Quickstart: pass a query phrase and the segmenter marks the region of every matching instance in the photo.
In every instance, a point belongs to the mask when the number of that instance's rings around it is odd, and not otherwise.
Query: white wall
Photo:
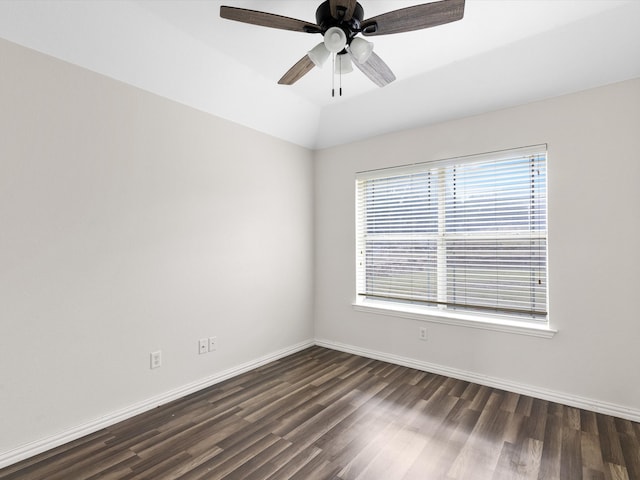
[[[79,68],[0,40],[0,393],[0,453],[46,438],[190,383],[313,339],[313,165],[310,151],[233,124]],[[217,335],[218,351],[198,356],[197,339]],[[149,369],[149,352],[159,349],[163,350],[163,367]]]
[[[640,386],[634,375],[640,360],[640,324],[634,302],[640,290],[638,240],[640,233],[640,160],[640,79],[503,111],[389,135],[315,153],[280,141],[0,40],[0,455],[49,437],[261,357],[310,341],[314,334],[318,340],[381,353],[618,405],[640,413]],[[540,143],[549,143],[549,197],[551,324],[560,331],[552,340],[428,323],[429,342],[418,341],[418,321],[354,312],[354,175],[356,171]],[[217,334],[218,352],[197,355],[196,339]],[[162,349],[164,366],[149,370],[149,352]]]
[[[640,384],[636,375],[640,360],[640,318],[638,314],[640,213],[640,79],[483,115],[389,135],[317,152],[316,165],[316,339],[324,343],[405,359],[463,372],[475,378],[486,377],[580,399],[597,406],[599,402],[640,415]],[[544,143],[548,143],[549,195],[549,273],[551,326],[560,331],[552,340],[427,322],[429,341],[418,340],[419,321],[354,311],[351,303],[355,300],[354,193],[354,174],[359,171]]]

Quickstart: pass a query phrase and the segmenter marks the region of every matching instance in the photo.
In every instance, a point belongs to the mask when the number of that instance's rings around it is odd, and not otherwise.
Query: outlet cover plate
[[[428,337],[427,336],[427,328],[425,327],[420,327],[419,332],[419,338],[424,341],[426,341]]]
[[[162,352],[159,350],[150,353],[150,368],[152,369],[159,368],[162,364]]]

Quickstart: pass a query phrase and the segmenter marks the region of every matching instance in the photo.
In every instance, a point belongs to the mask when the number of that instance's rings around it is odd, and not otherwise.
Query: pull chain
[[[342,61],[340,58],[339,65],[339,92],[340,98],[342,95]]]
[[[336,55],[334,52],[332,60],[333,65],[332,68],[332,97],[335,97],[335,75],[336,59]]]
[[[339,96],[342,96],[342,62],[337,54],[333,53],[332,84],[332,97],[335,97],[335,77],[337,73],[339,80]],[[336,73],[336,66],[338,71]]]

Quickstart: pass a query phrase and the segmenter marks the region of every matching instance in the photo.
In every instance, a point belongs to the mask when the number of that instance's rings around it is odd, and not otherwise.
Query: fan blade
[[[360,64],[352,53],[348,48],[348,52],[354,64],[373,82],[380,87],[383,87],[394,81],[396,77],[386,63],[377,55],[373,51],[368,61]]]
[[[291,85],[293,84],[314,68],[315,65],[309,56],[306,55],[288,70],[278,82],[278,84],[285,85]]]
[[[279,29],[310,33],[321,33],[321,29],[316,25],[312,23],[284,16],[257,11],[227,6],[220,6],[220,17],[227,19],[257,25]]]
[[[413,6],[385,13],[367,20],[363,21],[361,26],[363,35],[368,36],[390,34],[398,33],[433,27],[462,19],[464,14],[465,0],[441,0],[435,2]]]
[[[330,0],[330,12],[332,17],[337,20],[342,20],[349,21],[352,17],[357,4],[357,0]],[[339,7],[345,11],[342,17]]]

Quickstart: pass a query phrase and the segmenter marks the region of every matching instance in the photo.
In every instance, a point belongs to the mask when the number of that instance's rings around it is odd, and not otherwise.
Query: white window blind
[[[546,145],[361,173],[356,178],[357,229],[357,294],[365,298],[394,302],[426,304],[442,309],[494,314],[544,321],[547,317],[547,230]]]

